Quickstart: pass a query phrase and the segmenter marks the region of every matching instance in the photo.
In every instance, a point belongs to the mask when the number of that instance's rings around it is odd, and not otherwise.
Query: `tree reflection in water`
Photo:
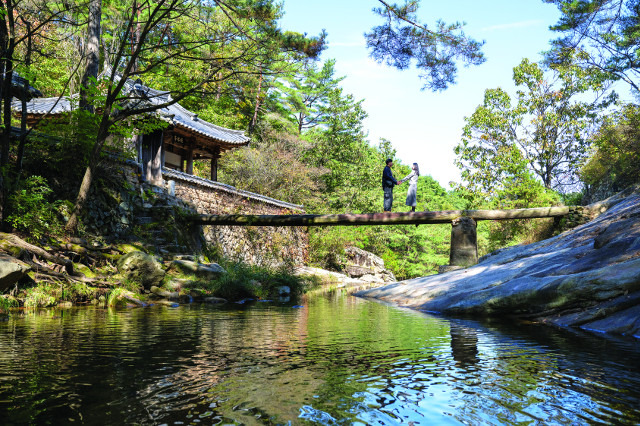
[[[54,418],[76,423],[143,424],[174,423],[315,424],[444,424],[548,423],[557,424],[611,423],[640,423],[640,344],[569,333],[543,326],[489,323],[445,319],[333,293],[306,298],[303,309],[293,309],[291,305],[267,304],[216,306],[182,306],[176,309],[156,308],[120,311],[77,309],[62,311],[18,311],[0,325],[0,424],[42,424]]]

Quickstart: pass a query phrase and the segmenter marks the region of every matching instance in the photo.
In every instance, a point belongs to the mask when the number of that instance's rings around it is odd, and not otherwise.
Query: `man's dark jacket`
[[[382,188],[391,187],[391,188],[395,185],[397,185],[397,181],[393,176],[391,169],[389,166],[385,166],[382,176]]]

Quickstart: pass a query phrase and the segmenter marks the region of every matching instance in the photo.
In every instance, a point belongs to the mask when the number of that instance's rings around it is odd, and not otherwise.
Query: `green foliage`
[[[581,170],[581,178],[589,187],[610,186],[616,191],[621,190],[632,184],[640,182],[640,106],[629,104],[620,111],[610,116],[600,129],[594,139],[595,148],[588,161]]]
[[[60,298],[62,300],[73,302],[85,301],[90,299],[96,296],[96,289],[90,287],[86,284],[81,282],[75,282],[70,284],[63,286],[62,294]]]
[[[258,138],[252,147],[226,153],[220,163],[219,179],[238,188],[261,194],[267,195],[277,199],[297,204],[306,204],[317,197],[316,193],[321,184],[320,177],[323,172],[320,168],[307,165],[303,161],[305,143],[300,140],[295,131],[290,133],[277,130],[268,123],[263,123],[258,134]]]
[[[21,297],[24,301],[24,307],[30,308],[45,307],[53,307],[61,301],[67,301],[75,303],[88,300],[96,297],[98,293],[98,289],[90,287],[84,283],[65,283],[67,282],[53,283],[44,281],[38,283],[32,287],[26,289]]]
[[[19,305],[18,300],[13,297],[6,295],[0,295],[0,312],[2,312],[8,310],[8,309],[18,307]]]
[[[560,194],[560,196],[562,203],[563,204],[567,206],[578,206],[582,204],[583,194],[582,192],[574,192],[572,193]]]
[[[109,292],[107,299],[107,306],[112,307],[124,307],[127,305],[127,301],[123,296],[135,297],[136,295],[130,290],[124,287],[116,287]]]
[[[61,219],[57,213],[58,208],[62,205],[60,201],[49,201],[52,191],[49,187],[46,180],[39,176],[30,176],[22,182],[22,187],[10,196],[11,213],[7,218],[7,222],[20,231],[29,234],[33,239],[37,240],[46,235],[51,234],[60,233],[62,226]]]
[[[363,120],[368,116],[362,108],[362,101],[355,101],[351,95],[344,95],[341,89],[336,89],[328,96],[326,109],[328,120],[322,127],[311,130],[304,135],[310,146],[304,159],[308,164],[328,171],[321,176],[324,191],[320,195],[320,203],[308,206],[310,211],[319,212],[370,212],[379,210],[380,177],[384,163],[379,151],[366,141],[363,129]]]
[[[345,257],[344,249],[349,245],[353,245],[354,232],[350,231],[354,228],[342,229],[337,229],[334,227],[314,227],[309,229],[309,243],[310,263],[323,269],[339,271],[344,267]],[[362,230],[362,227],[356,227],[355,232]]]
[[[279,89],[284,95],[282,106],[287,113],[290,120],[296,124],[299,133],[304,129],[315,127],[328,121],[328,112],[326,107],[330,94],[337,89],[340,82],[344,77],[335,78],[335,60],[326,60],[319,71],[314,62],[306,61],[301,64],[301,70],[285,78],[284,84],[278,84]]]
[[[423,73],[419,76],[425,81],[424,87],[435,91],[444,90],[455,81],[457,69],[455,61],[460,60],[467,65],[480,65],[485,59],[481,50],[482,44],[465,35],[462,29],[463,23],[446,24],[440,20],[430,28],[426,24],[419,22],[417,15],[419,0],[406,0],[402,6],[380,0],[381,6],[373,11],[386,22],[373,28],[370,33],[365,34],[367,46],[371,51],[370,55],[377,61],[402,70],[408,68],[415,58],[417,68]]]
[[[563,68],[555,72],[558,84],[544,79],[543,71],[539,66],[524,59],[514,70],[514,83],[526,90],[517,90],[517,104],[512,105],[511,97],[500,88],[486,90],[483,104],[479,106],[471,117],[466,118],[462,141],[455,149],[457,155],[456,164],[461,170],[468,189],[473,193],[485,199],[499,196],[506,191],[515,193],[521,185],[532,186],[532,175],[536,176],[546,188],[553,188],[562,192],[577,185],[577,169],[586,158],[589,145],[588,138],[598,119],[598,113],[614,99],[610,96],[601,102],[597,98],[591,103],[574,99],[588,90],[602,89],[602,79],[575,67]]]
[[[640,88],[638,81],[640,74],[637,60],[640,43],[638,12],[638,0],[543,0],[557,6],[560,13],[559,22],[550,28],[564,35],[552,42],[552,48],[547,54],[547,61],[554,66],[577,62],[582,68],[602,71],[611,79],[623,81],[628,84],[637,92]]]

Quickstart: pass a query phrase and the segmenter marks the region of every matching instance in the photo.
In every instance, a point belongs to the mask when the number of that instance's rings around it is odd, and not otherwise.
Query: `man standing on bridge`
[[[384,211],[391,211],[393,199],[393,187],[398,184],[392,173],[391,168],[393,164],[392,159],[386,159],[386,165],[383,171],[382,178],[382,185],[384,193]]]

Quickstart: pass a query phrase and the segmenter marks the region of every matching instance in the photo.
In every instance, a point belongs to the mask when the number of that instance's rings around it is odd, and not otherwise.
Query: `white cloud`
[[[329,40],[328,45],[331,47],[357,47],[361,48],[366,47],[366,45],[362,40],[356,41],[335,42]]]
[[[541,20],[529,20],[527,21],[523,21],[504,24],[495,25],[482,28],[482,31],[496,31],[512,29],[517,29],[530,27],[539,25],[545,22]]]

